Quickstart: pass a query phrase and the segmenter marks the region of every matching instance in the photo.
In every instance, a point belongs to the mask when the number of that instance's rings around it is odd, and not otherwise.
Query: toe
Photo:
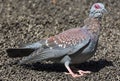
[[[92,72],[91,71],[87,71],[79,70],[78,73],[82,75],[84,74],[88,74]]]
[[[84,75],[75,74],[73,77],[75,78],[83,76]]]
[[[66,72],[65,73],[65,74],[70,75],[75,78],[83,76],[84,75],[78,74],[73,74]]]

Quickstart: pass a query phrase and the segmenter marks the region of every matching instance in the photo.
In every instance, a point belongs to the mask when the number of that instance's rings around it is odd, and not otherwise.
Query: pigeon
[[[51,60],[51,61],[60,63],[64,64],[69,73],[65,73],[73,76],[71,77],[78,77],[82,76],[87,73],[90,73],[90,71],[86,71],[80,70],[77,71],[78,73],[73,72],[70,67],[70,64],[77,64],[82,63],[89,59],[90,58],[95,54],[99,38],[99,34],[101,29],[101,19],[103,15],[103,14],[107,13],[107,11],[103,3],[94,3],[91,8],[90,10],[89,17],[84,20],[84,26],[82,27],[80,27],[69,29],[63,32],[56,35],[52,36],[48,38],[42,39],[40,41],[30,44],[24,46],[20,48],[10,48],[6,50],[9,57],[14,57],[12,58],[19,57],[23,57],[22,60],[20,60],[19,64],[23,64],[30,63],[40,62],[46,60]]]

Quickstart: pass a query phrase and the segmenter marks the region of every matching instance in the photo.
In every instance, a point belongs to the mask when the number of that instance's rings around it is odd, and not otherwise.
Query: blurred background
[[[5,81],[120,81],[120,4],[119,6],[120,0],[67,0],[0,0],[0,80]],[[100,36],[98,47],[98,49],[95,56],[94,56],[87,62],[82,65],[84,66],[79,68],[89,67],[90,69],[94,71],[89,75],[75,79],[70,76],[64,74],[64,71],[59,71],[65,67],[60,65],[60,67],[56,65],[50,66],[52,65],[47,65],[33,66],[34,68],[36,67],[40,67],[37,69],[33,69],[20,66],[19,66],[13,63],[15,62],[21,59],[21,58],[12,59],[8,57],[4,49],[17,47],[20,45],[26,43],[34,42],[39,40],[42,38],[51,36],[59,33],[70,28],[81,27],[83,26],[84,19],[88,17],[90,8],[93,4],[97,2],[100,2],[105,4],[105,6],[109,13],[105,15],[104,16],[102,20],[102,30]]]

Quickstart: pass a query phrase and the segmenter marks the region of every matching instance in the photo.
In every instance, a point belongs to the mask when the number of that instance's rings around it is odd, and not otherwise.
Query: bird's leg
[[[73,76],[74,77],[79,77],[85,75],[83,74],[87,74],[91,73],[91,71],[87,71],[79,70],[77,71],[79,74],[72,73],[74,72],[70,69],[69,64],[66,63],[66,67],[69,72],[69,73],[66,72],[65,74],[69,74]],[[77,69],[77,68],[74,67],[74,69],[78,70]]]
[[[65,62],[65,66],[69,72],[70,73],[66,73],[72,75],[73,78],[74,76],[74,78],[82,76],[81,74],[77,74],[73,73],[74,72],[70,69],[69,64],[71,62],[67,61]]]
[[[79,70],[73,66],[71,66],[71,68],[73,72],[77,72]],[[65,72],[65,74],[71,74],[69,72]]]

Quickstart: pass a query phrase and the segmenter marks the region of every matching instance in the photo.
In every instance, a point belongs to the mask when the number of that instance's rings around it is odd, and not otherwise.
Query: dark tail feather
[[[21,57],[27,56],[31,54],[32,52],[36,50],[37,49],[29,48],[10,48],[6,50],[8,56],[12,58]]]

